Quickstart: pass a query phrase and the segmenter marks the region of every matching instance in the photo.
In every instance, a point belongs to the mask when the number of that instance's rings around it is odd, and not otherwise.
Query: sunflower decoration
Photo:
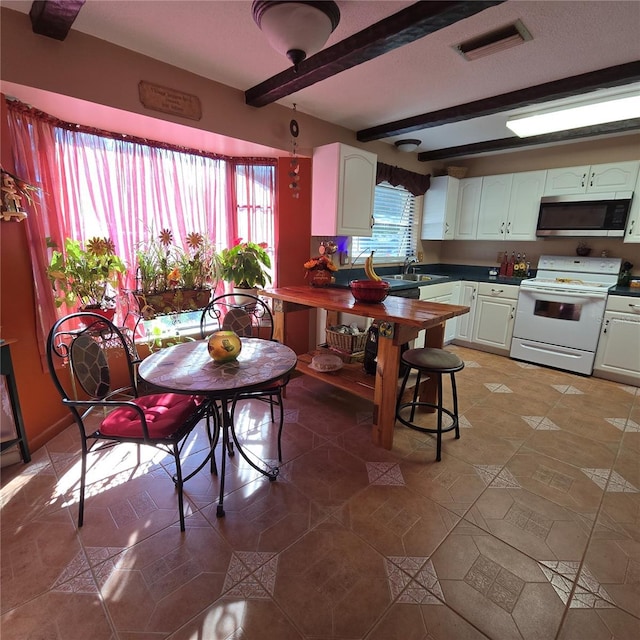
[[[173,234],[171,230],[167,229],[163,229],[160,233],[159,238],[160,243],[165,247],[169,247],[173,242]]]
[[[186,241],[187,245],[190,249],[195,250],[199,249],[204,243],[204,238],[202,234],[197,232],[190,232],[186,237]]]
[[[86,246],[87,251],[95,256],[109,256],[115,254],[115,246],[112,240],[108,238],[93,237],[87,241]]]

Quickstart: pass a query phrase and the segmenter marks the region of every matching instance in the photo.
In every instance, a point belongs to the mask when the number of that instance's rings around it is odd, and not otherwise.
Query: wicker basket
[[[366,332],[361,333],[356,335],[338,332],[330,329],[326,329],[326,338],[328,347],[333,347],[343,352],[352,353],[363,351],[365,345],[367,334]]]
[[[468,167],[448,166],[447,169],[447,174],[452,177],[456,178],[461,179],[465,178],[468,172]]]

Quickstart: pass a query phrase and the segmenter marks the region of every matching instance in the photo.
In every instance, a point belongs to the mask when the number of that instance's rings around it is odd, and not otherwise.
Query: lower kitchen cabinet
[[[439,283],[431,285],[425,285],[420,287],[420,300],[445,304],[457,304],[453,299],[454,291],[454,283],[447,282],[445,283]],[[455,318],[445,322],[445,329],[444,342],[449,343],[454,339],[456,326],[455,321],[459,318]],[[424,346],[425,332],[421,331],[418,336],[413,342],[412,348],[420,347]]]
[[[470,312],[455,319],[457,320],[455,335],[456,341],[466,342],[471,343],[474,322],[478,282],[462,281],[458,283],[459,287],[458,291],[457,304],[470,307]]]
[[[638,385],[640,381],[640,298],[628,296],[609,296],[606,307],[595,360],[593,375],[625,383]]]
[[[510,348],[513,332],[519,287],[514,285],[506,285],[490,283],[479,283],[476,301],[472,337],[472,344],[481,345],[487,350],[501,354],[507,354]]]

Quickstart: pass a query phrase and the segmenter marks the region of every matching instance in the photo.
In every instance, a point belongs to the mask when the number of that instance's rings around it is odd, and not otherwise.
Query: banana
[[[364,270],[365,268],[365,273],[370,280],[375,281],[380,281],[383,279],[375,272],[373,264],[373,258],[374,252],[372,251],[370,255],[365,259]]]

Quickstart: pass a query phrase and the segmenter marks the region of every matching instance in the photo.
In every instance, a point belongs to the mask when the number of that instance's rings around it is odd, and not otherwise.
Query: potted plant
[[[68,237],[65,241],[64,250],[60,251],[56,243],[47,237],[47,246],[54,249],[47,272],[56,296],[55,301],[57,308],[65,304],[71,307],[79,305],[81,309],[100,312],[111,320],[114,316],[116,304],[116,290],[118,286],[118,275],[126,273],[126,265],[115,253],[113,242],[108,238],[94,237],[87,241],[84,247],[80,241]]]
[[[190,311],[202,308],[208,304],[218,276],[218,257],[213,244],[202,233],[192,232],[186,236],[186,249],[174,243],[172,232],[168,229],[163,229],[157,238],[153,238],[138,247],[136,254],[137,265],[136,272],[136,287],[134,294],[144,319],[151,319],[158,314],[163,314]]]
[[[271,267],[271,259],[266,251],[267,243],[242,242],[240,238],[232,248],[222,250],[220,254],[220,278],[229,283],[233,283],[236,289],[248,290],[266,287],[267,282],[271,283],[271,277],[268,271]]]

